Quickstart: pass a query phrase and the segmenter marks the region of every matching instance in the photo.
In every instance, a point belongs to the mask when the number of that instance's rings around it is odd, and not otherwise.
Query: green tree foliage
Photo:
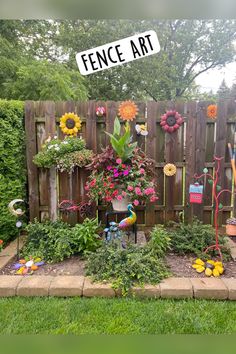
[[[35,62],[25,63],[16,70],[14,83],[12,81],[5,83],[4,88],[5,97],[8,98],[27,100],[86,100],[87,96],[87,92],[84,84],[84,80],[81,76],[78,71],[68,70],[63,64],[55,63],[50,63],[46,61],[33,61]]]
[[[227,85],[225,81],[225,79],[223,79],[221,84],[217,92],[218,97],[220,98],[224,98],[226,99],[230,97],[230,91],[231,91],[229,87]]]
[[[236,38],[236,20],[96,20],[24,21],[2,21],[0,23],[0,90],[2,97],[22,98],[29,96],[29,80],[40,77],[44,77],[46,71],[44,62],[37,64],[36,60],[48,60],[47,68],[49,80],[38,80],[39,89],[37,88],[33,98],[37,95],[38,99],[62,99],[73,98],[84,99],[84,94],[80,97],[86,87],[89,99],[121,100],[129,98],[138,100],[147,99],[159,100],[180,98],[189,99],[198,95],[194,81],[202,73],[214,68],[221,68],[226,64],[234,61],[235,55],[235,49],[233,44]],[[89,75],[83,80],[76,77],[75,73],[79,74],[75,58],[77,52],[91,48],[145,31],[146,30],[155,30],[160,42],[161,50],[158,54],[96,73]],[[51,90],[50,83],[55,80],[55,94]],[[18,90],[22,84],[22,92]],[[62,79],[57,78],[56,72]],[[60,72],[59,67],[63,67]],[[35,65],[37,69],[33,69]]]
[[[20,198],[25,199],[25,186],[26,180],[24,142],[23,119],[23,102],[0,100],[0,152],[1,150],[0,159],[0,222],[1,238],[5,242],[16,235],[15,217],[11,216],[7,207],[9,202],[13,199]]]

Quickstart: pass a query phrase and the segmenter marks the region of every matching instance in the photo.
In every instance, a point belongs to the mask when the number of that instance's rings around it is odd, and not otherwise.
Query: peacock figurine
[[[128,227],[133,225],[136,221],[137,220],[137,216],[135,212],[133,210],[133,205],[131,204],[130,203],[127,207],[129,215],[125,219],[121,220],[118,226],[120,229],[124,229]]]

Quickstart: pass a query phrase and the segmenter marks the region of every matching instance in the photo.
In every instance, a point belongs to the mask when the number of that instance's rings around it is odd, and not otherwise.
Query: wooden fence
[[[211,187],[207,182],[204,194],[204,205],[189,205],[189,185],[193,180],[194,173],[201,173],[206,166],[211,174],[214,168],[213,159],[214,154],[223,157],[221,172],[221,187],[232,189],[232,177],[230,159],[227,148],[228,141],[233,144],[236,121],[236,103],[232,100],[219,100],[218,105],[218,116],[216,120],[207,119],[206,110],[210,102],[189,102],[185,103],[161,102],[137,102],[139,113],[136,120],[131,124],[134,139],[142,149],[146,151],[147,155],[156,161],[156,168],[159,199],[155,205],[149,204],[145,207],[141,206],[137,207],[138,224],[149,226],[159,223],[164,223],[170,220],[178,220],[181,214],[190,222],[194,214],[206,223],[212,223],[212,192]],[[36,217],[40,220],[49,217],[54,219],[58,202],[64,199],[72,199],[78,202],[86,200],[84,186],[88,172],[84,169],[77,169],[71,177],[65,172],[56,175],[53,170],[38,169],[32,162],[33,157],[40,149],[47,136],[56,134],[61,137],[63,136],[59,127],[59,119],[65,112],[75,112],[82,118],[82,136],[86,139],[87,147],[96,152],[100,152],[102,147],[106,146],[109,142],[104,130],[112,132],[114,120],[117,114],[119,103],[110,101],[106,102],[97,101],[81,102],[40,102],[26,101],[25,106],[25,126],[26,132],[30,219],[32,220]],[[167,109],[176,109],[184,118],[184,123],[177,132],[170,134],[164,132],[159,124],[161,116]],[[224,194],[221,199],[224,208],[220,214],[220,224],[224,224],[230,213],[235,212],[236,204],[229,194]],[[163,173],[163,166],[169,162],[175,163],[178,171],[174,177],[166,177]],[[134,124],[147,122],[149,133],[147,137],[137,136]],[[107,112],[106,117],[98,118],[95,113],[96,106],[105,105]],[[104,221],[106,206],[98,205],[98,213],[100,220]],[[79,215],[70,215],[70,223],[81,221]]]

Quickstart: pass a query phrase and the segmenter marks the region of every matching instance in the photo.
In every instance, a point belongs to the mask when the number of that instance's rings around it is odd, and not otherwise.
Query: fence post
[[[152,101],[148,102],[147,103],[147,124],[148,134],[146,142],[146,152],[148,157],[155,160],[156,146],[156,121],[158,114],[159,103]],[[147,203],[146,206],[146,226],[151,226],[155,225],[155,205],[152,203]]]
[[[33,221],[36,217],[38,220],[40,216],[39,211],[39,193],[38,174],[38,170],[36,166],[33,162],[33,158],[37,152],[36,131],[35,126],[34,105],[34,101],[25,101],[25,121],[26,143],[27,168],[28,170],[28,185],[29,201],[29,205],[30,221]]]

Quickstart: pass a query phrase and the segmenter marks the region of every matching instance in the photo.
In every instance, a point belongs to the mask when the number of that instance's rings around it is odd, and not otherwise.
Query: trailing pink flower
[[[96,179],[94,179],[90,182],[90,186],[93,187],[94,187],[96,183]]]
[[[129,186],[127,187],[128,191],[133,191],[134,188],[131,186]]]
[[[122,191],[122,196],[125,197],[127,196],[127,193],[124,191]]]
[[[107,166],[107,169],[108,171],[112,170],[112,166],[108,165],[110,166]]]
[[[134,205],[137,206],[139,205],[139,202],[136,198],[133,202]]]
[[[138,195],[142,195],[141,189],[139,187],[135,187],[135,193]]]
[[[154,202],[159,199],[158,198],[157,196],[151,196],[150,201],[152,202]]]
[[[139,174],[144,174],[145,172],[146,171],[142,168],[140,168],[139,172],[141,173]]]
[[[115,198],[119,201],[121,201],[123,199],[122,196],[123,195],[119,195]]]
[[[151,194],[155,193],[155,192],[154,188],[150,188],[152,187],[145,189],[144,194],[147,195],[151,195]]]
[[[127,176],[129,174],[129,170],[124,170],[123,173],[124,176]]]
[[[123,163],[122,162],[122,161],[119,157],[117,160],[116,158],[116,163],[119,164]]]
[[[119,173],[117,172],[115,173],[114,174],[115,179],[116,178],[119,177]]]

